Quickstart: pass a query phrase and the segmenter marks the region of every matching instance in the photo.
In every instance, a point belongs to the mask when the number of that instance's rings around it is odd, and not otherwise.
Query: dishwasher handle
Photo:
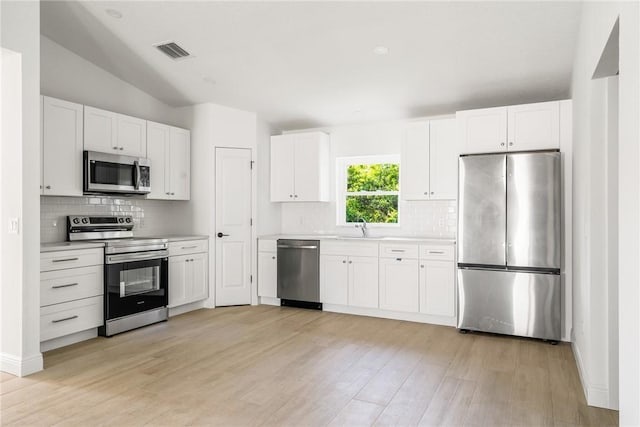
[[[277,248],[280,249],[316,249],[319,247],[316,245],[302,245],[298,246],[294,245],[277,245]]]

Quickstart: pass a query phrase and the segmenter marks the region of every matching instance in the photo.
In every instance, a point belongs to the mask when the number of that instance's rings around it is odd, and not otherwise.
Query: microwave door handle
[[[138,160],[136,160],[135,162],[134,160],[135,172],[134,178],[135,182],[135,190],[139,190],[140,182],[141,177],[139,176],[141,175],[140,170],[140,166]]]

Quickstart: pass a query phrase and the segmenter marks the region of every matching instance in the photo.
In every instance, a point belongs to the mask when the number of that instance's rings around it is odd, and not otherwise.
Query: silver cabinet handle
[[[345,264],[346,262],[346,260],[343,260],[342,263]]]
[[[52,186],[48,185],[44,188],[49,189],[51,189],[51,187]]]
[[[422,194],[426,195],[429,195],[429,192],[425,192]]]
[[[434,195],[434,192],[431,192],[431,195]]]
[[[420,268],[424,268],[424,265],[420,265]]]
[[[429,250],[428,253],[431,254],[444,254],[444,251],[437,251]]]
[[[55,320],[52,320],[52,323],[57,323],[65,321],[72,320],[78,318],[78,315],[74,315],[69,317]]]
[[[190,260],[189,259],[185,259],[185,262],[189,262]]]
[[[76,261],[80,259],[78,257],[74,257],[74,258],[56,259],[55,259],[51,261],[55,263],[60,262]]]
[[[192,245],[194,246],[183,246],[182,249],[190,249],[197,248],[197,245]]]
[[[515,144],[513,142],[509,142],[509,146],[513,146]]]
[[[298,197],[297,193],[295,196],[294,194],[294,198],[298,198]]]
[[[396,258],[396,261],[402,261],[402,258]]]
[[[119,151],[120,149],[122,152],[123,148],[124,147],[119,147]]]
[[[289,197],[292,198],[293,196],[294,195],[290,194]]]
[[[285,245],[278,245],[277,248],[280,249],[316,249],[319,247],[316,245],[305,245],[301,246]]]
[[[349,264],[352,264],[352,261],[350,259]]]
[[[406,250],[396,249],[392,249],[391,252],[400,253],[404,253],[405,251]]]
[[[171,192],[171,195],[175,195],[175,193],[173,192]]]
[[[503,142],[499,145],[503,147],[505,146],[505,143]]]
[[[277,258],[275,256],[271,256],[273,257],[271,258],[275,260]]]
[[[50,288],[55,289],[70,287],[79,285],[77,283],[72,283],[68,284],[60,285],[55,285]]]
[[[116,150],[119,148],[116,146],[114,146],[113,149]]]
[[[170,192],[167,192],[164,194],[169,195],[170,195]]]

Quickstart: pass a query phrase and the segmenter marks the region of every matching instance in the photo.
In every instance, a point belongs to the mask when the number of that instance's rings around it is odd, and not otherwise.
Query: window
[[[372,156],[370,157],[354,157],[338,159],[337,170],[338,174],[337,179],[338,186],[337,193],[337,218],[338,224],[348,224],[360,222],[363,218],[367,223],[376,224],[398,224],[399,212],[399,156]]]

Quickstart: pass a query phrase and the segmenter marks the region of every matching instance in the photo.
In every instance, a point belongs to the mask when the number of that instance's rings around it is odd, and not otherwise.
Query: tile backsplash
[[[409,236],[454,238],[456,234],[457,222],[457,201],[400,201],[400,225],[369,226],[369,232],[370,236]],[[336,226],[336,202],[326,203],[314,203],[282,203],[281,232],[285,234],[349,234],[358,235],[360,231],[351,226]]]
[[[132,215],[134,220],[134,235],[165,235],[185,233],[191,233],[191,221],[185,219],[189,217],[190,213],[188,201],[172,201],[150,200],[132,197],[103,196],[63,197],[40,196],[41,210],[41,243],[66,241],[67,237],[66,220],[67,215]]]

